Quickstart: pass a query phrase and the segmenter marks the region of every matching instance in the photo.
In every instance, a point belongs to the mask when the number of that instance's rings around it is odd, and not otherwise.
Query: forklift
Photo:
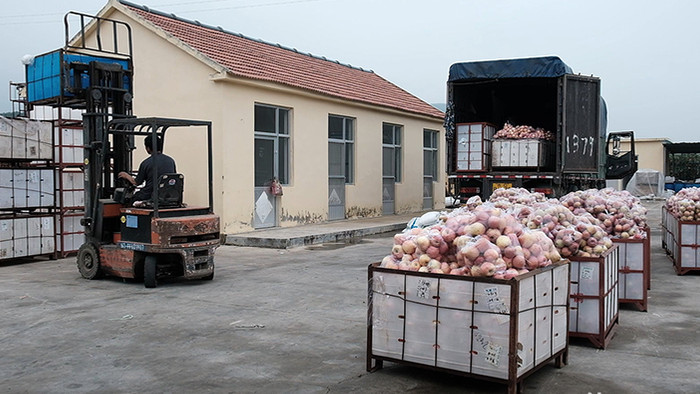
[[[64,18],[66,42],[64,48],[38,56],[26,66],[28,101],[29,105],[48,105],[59,108],[66,107],[81,110],[83,119],[85,208],[81,223],[84,227],[85,241],[77,253],[77,266],[82,278],[95,279],[105,275],[142,280],[147,288],[155,288],[159,280],[167,277],[212,280],[214,276],[214,251],[220,244],[220,219],[213,211],[212,138],[212,123],[207,121],[151,117],[139,119],[132,114],[133,69],[131,30],[128,24],[115,20],[69,11]],[[183,202],[184,176],[178,173],[162,174],[153,173],[153,195],[136,208],[131,200],[135,187],[128,181],[117,176],[121,171],[132,173],[134,142],[136,138],[150,135],[153,142],[151,155],[158,155],[157,139],[165,146],[167,131],[175,128],[206,131],[208,191],[208,204],[204,206],[189,206]],[[71,21],[77,20],[79,32],[69,40]],[[94,35],[91,40],[87,35],[90,30]]]
[[[123,278],[142,279],[146,288],[156,287],[159,279],[165,277],[212,280],[214,276],[214,253],[220,242],[219,217],[213,213],[212,170],[212,124],[206,121],[160,118],[123,118],[110,120],[101,141],[92,141],[86,149],[86,211],[81,223],[85,227],[86,241],[78,250],[77,263],[80,274],[87,279],[94,279],[106,274]],[[165,147],[166,131],[175,128],[205,128],[207,136],[208,156],[208,204],[204,206],[188,206],[183,203],[184,176],[178,172],[159,175],[153,170],[153,197],[137,207],[131,206],[134,187],[130,182],[118,177],[117,173],[131,169],[134,136],[152,136],[152,156],[158,154],[157,139],[162,140]]]

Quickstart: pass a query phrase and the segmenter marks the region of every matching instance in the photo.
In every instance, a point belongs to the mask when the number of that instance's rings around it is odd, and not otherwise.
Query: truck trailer
[[[575,190],[605,187],[605,179],[629,179],[637,169],[637,159],[634,149],[634,132],[607,133],[607,109],[600,93],[600,78],[576,73],[557,56],[544,57],[454,63],[450,68],[447,84],[447,104],[445,122],[447,145],[448,195],[463,201],[471,196],[478,195],[485,200],[498,188],[522,187],[554,198]],[[521,126],[542,131],[533,137],[504,137],[500,130]],[[620,152],[620,141],[630,139],[630,151]]]

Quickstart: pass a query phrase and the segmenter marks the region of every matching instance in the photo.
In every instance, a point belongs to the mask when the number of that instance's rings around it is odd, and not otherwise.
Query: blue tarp
[[[482,61],[455,63],[450,67],[448,82],[476,79],[513,78],[541,77],[545,78],[552,77],[558,77],[567,74],[573,74],[572,69],[563,62],[559,57],[553,56],[543,57]]]

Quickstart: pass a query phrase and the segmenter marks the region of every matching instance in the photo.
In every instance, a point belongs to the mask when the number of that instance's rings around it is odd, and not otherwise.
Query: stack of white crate
[[[43,109],[35,107],[33,114],[36,118],[52,119],[54,124],[53,132],[54,144],[54,158],[57,170],[56,176],[58,193],[56,203],[57,207],[56,224],[56,249],[63,257],[76,252],[84,242],[84,228],[80,224],[80,220],[84,215],[84,173],[82,168],[84,157],[84,146],[82,124],[82,112],[76,109],[43,107]]]
[[[515,140],[501,139],[493,140],[493,167],[546,167],[549,163],[550,153],[552,148],[550,142],[541,140],[529,139]]]
[[[60,175],[60,192],[59,209],[60,215],[57,227],[57,250],[64,256],[76,252],[84,242],[84,229],[79,220],[84,216],[84,173],[82,169],[83,157],[83,128],[74,123],[70,125],[64,125],[59,122],[54,129],[56,159]]]
[[[47,122],[43,122],[31,121],[23,119],[11,119],[0,117],[0,159],[7,160],[52,160],[52,146],[51,123]]]
[[[54,218],[51,216],[18,216],[8,218],[0,219],[0,259],[7,259],[41,255],[48,255],[54,253],[55,249],[54,228]]]
[[[487,171],[490,167],[491,144],[492,138],[495,132],[495,126],[488,123],[464,123],[456,125],[456,158],[455,167],[457,171],[464,172],[482,172]]]
[[[83,149],[83,129],[75,126],[69,127],[59,125],[54,130],[54,137],[57,142],[55,146],[55,157],[57,162],[63,164],[82,164],[84,158]]]
[[[55,199],[54,170],[50,168],[0,168],[0,210],[13,210],[31,208],[52,208],[55,204]]]
[[[56,202],[57,212],[55,216],[56,230],[56,250],[64,257],[77,251],[84,241],[84,229],[80,224],[80,220],[84,215],[84,173],[82,169],[84,157],[82,121],[82,111],[77,109],[42,106],[34,106],[30,114],[31,119],[51,120],[53,124],[53,152],[56,171],[56,187],[57,191]]]
[[[75,169],[64,169],[61,173],[61,177],[60,206],[69,209],[82,210],[84,207],[84,179],[83,181],[84,174],[82,171]]]
[[[24,119],[11,119],[0,117],[0,161],[2,165],[0,169],[0,259],[8,259],[53,254],[55,250],[55,231],[53,211],[56,205],[55,194],[55,174],[52,163],[53,153],[52,126],[50,122],[37,121]]]

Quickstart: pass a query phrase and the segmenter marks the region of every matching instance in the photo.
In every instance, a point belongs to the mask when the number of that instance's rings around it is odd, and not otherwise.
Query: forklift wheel
[[[102,273],[100,268],[99,257],[97,249],[93,244],[85,243],[79,249],[77,256],[77,266],[82,277],[86,279],[95,279],[100,277]]]
[[[144,284],[146,288],[155,288],[157,285],[156,270],[157,272],[157,260],[155,256],[146,256],[144,263]]]

